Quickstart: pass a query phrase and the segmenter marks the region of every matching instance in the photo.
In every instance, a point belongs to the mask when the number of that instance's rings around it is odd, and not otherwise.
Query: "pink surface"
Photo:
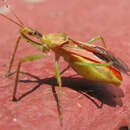
[[[28,72],[29,74],[20,74],[20,78],[23,82],[19,82],[19,86],[17,95],[21,100],[17,102],[12,102],[11,99],[13,89],[15,74],[6,79],[4,75],[7,71],[8,66],[15,42],[19,34],[17,26],[0,17],[0,84],[0,129],[7,130],[74,130],[117,130],[123,126],[130,126],[130,78],[123,74],[124,80],[120,88],[106,84],[96,83],[89,82],[83,78],[73,77],[69,77],[76,73],[71,69],[62,75],[63,83],[63,95],[62,99],[63,115],[63,128],[60,127],[54,91],[54,87],[57,91],[57,86],[55,77],[54,62],[54,56],[53,52],[49,52],[45,58],[23,64],[22,69],[23,72]],[[40,3],[35,4],[33,3],[26,3],[15,0],[12,0],[10,4],[14,7],[15,12],[26,25],[36,29],[43,33],[56,32],[66,32],[72,38],[75,40],[86,41],[98,35],[102,35],[105,39],[109,48],[112,51],[126,62],[130,67],[130,54],[129,50],[130,44],[130,36],[129,38],[130,30],[130,1],[128,0],[121,1],[117,0],[106,0],[108,1],[100,0],[79,0],[46,0]],[[39,51],[22,40],[16,56],[12,71],[16,71],[17,64],[20,57],[39,53]],[[60,61],[60,70],[63,70],[67,65],[62,58]],[[8,17],[14,18],[10,13]],[[100,107],[101,101],[103,104],[101,108]],[[97,42],[101,45],[101,41]],[[83,90],[83,93],[79,92]]]

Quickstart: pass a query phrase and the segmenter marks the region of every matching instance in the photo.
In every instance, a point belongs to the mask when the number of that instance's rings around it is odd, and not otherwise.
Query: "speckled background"
[[[14,84],[15,74],[6,79],[4,75],[7,71],[9,63],[15,42],[19,34],[19,27],[8,21],[2,17],[0,17],[0,129],[5,130],[72,130],[117,130],[123,126],[130,126],[130,78],[123,74],[123,82],[120,88],[112,86],[107,84],[95,83],[86,80],[80,77],[72,77],[76,73],[71,69],[70,69],[62,75],[63,85],[63,95],[62,99],[63,115],[63,128],[60,127],[55,96],[55,88],[57,92],[57,86],[55,77],[54,60],[54,56],[53,52],[49,52],[44,58],[31,62],[23,63],[21,71],[24,72],[28,72],[28,74],[20,73],[20,79],[22,80],[19,84],[17,95],[21,100],[17,102],[12,102],[11,99]],[[103,35],[109,49],[125,61],[130,67],[130,54],[129,50],[130,46],[130,1],[128,0],[87,0],[45,0],[38,3],[24,2],[21,0],[13,0],[8,2],[13,8],[18,17],[23,21],[26,26],[29,26],[38,30],[42,33],[59,32],[65,32],[73,39],[81,41],[86,41],[98,35]],[[24,41],[22,39],[12,69],[13,73],[16,69],[18,60],[22,57],[39,53],[39,50],[29,45]],[[63,70],[67,65],[61,57],[60,64],[60,70]],[[14,19],[16,18],[10,13],[6,15]],[[102,45],[99,39],[96,45]],[[102,101],[103,105],[99,108]],[[84,90],[84,93],[79,92]]]

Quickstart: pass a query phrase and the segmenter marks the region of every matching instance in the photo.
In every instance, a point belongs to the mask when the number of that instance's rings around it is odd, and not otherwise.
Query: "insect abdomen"
[[[71,67],[80,75],[88,79],[89,80],[103,82],[111,83],[116,85],[120,85],[122,81],[122,77],[120,72],[116,69],[113,66],[112,68],[107,66],[86,65],[80,65],[75,63],[78,62],[79,62],[88,64],[93,63],[93,62],[86,59],[82,57],[72,54],[67,56],[69,58],[65,58],[66,61],[70,63]]]

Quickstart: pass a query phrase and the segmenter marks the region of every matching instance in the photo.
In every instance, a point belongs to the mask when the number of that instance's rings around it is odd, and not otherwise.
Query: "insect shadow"
[[[72,89],[84,95],[85,96],[95,104],[98,108],[102,108],[103,104],[106,104],[110,106],[115,107],[117,105],[121,106],[123,105],[121,97],[124,97],[124,94],[122,90],[123,89],[119,89],[121,88],[110,84],[102,83],[93,82],[81,77],[73,77],[75,76],[64,77],[63,75],[62,80],[62,85],[63,87],[67,87]],[[33,80],[19,80],[19,82],[30,83],[34,82],[38,84],[30,90],[21,95],[17,100],[18,101],[20,100],[31,93],[37,89],[43,84],[48,84],[52,86],[52,91],[54,96],[57,103],[57,106],[59,106],[58,99],[55,89],[55,86],[58,86],[56,78],[54,77],[45,78],[41,79],[38,77],[27,72],[19,72],[21,73],[29,76],[35,79]],[[101,103],[102,104],[98,104],[94,99],[94,98],[98,99]]]

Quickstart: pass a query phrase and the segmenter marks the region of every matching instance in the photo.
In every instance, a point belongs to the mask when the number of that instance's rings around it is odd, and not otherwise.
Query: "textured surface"
[[[40,3],[28,3],[16,0],[12,0],[10,4],[13,6],[15,12],[26,25],[36,29],[43,33],[56,32],[66,32],[73,39],[82,41],[86,41],[98,35],[102,35],[105,39],[110,50],[120,57],[130,66],[130,54],[129,50],[130,44],[130,16],[130,1],[128,0],[121,1],[117,0],[106,0],[108,1],[100,0],[79,0],[45,0]],[[22,69],[23,72],[28,72],[29,74],[20,73],[20,78],[23,82],[19,82],[19,86],[17,95],[21,100],[17,102],[12,102],[11,99],[13,89],[15,74],[8,78],[4,76],[7,70],[9,61],[11,56],[16,39],[19,34],[19,27],[9,22],[0,16],[0,90],[0,129],[6,130],[10,129],[11,130],[44,130],[42,129],[51,130],[61,130],[59,123],[56,100],[55,99],[55,88],[57,91],[57,86],[55,77],[54,62],[54,56],[53,52],[49,52],[45,58],[23,64]],[[122,126],[130,126],[130,78],[123,74],[124,80],[120,88],[105,84],[93,83],[81,78],[73,77],[69,77],[76,73],[70,69],[63,75],[63,96],[62,101],[64,122],[62,130],[117,130]],[[16,71],[17,64],[20,57],[39,53],[39,51],[22,40],[16,56],[12,71]],[[60,70],[63,70],[67,65],[62,58],[60,61]],[[7,16],[14,18],[11,13]],[[102,100],[103,104],[99,109],[100,105]],[[85,91],[82,94],[78,91]],[[97,45],[101,45],[100,40]]]

